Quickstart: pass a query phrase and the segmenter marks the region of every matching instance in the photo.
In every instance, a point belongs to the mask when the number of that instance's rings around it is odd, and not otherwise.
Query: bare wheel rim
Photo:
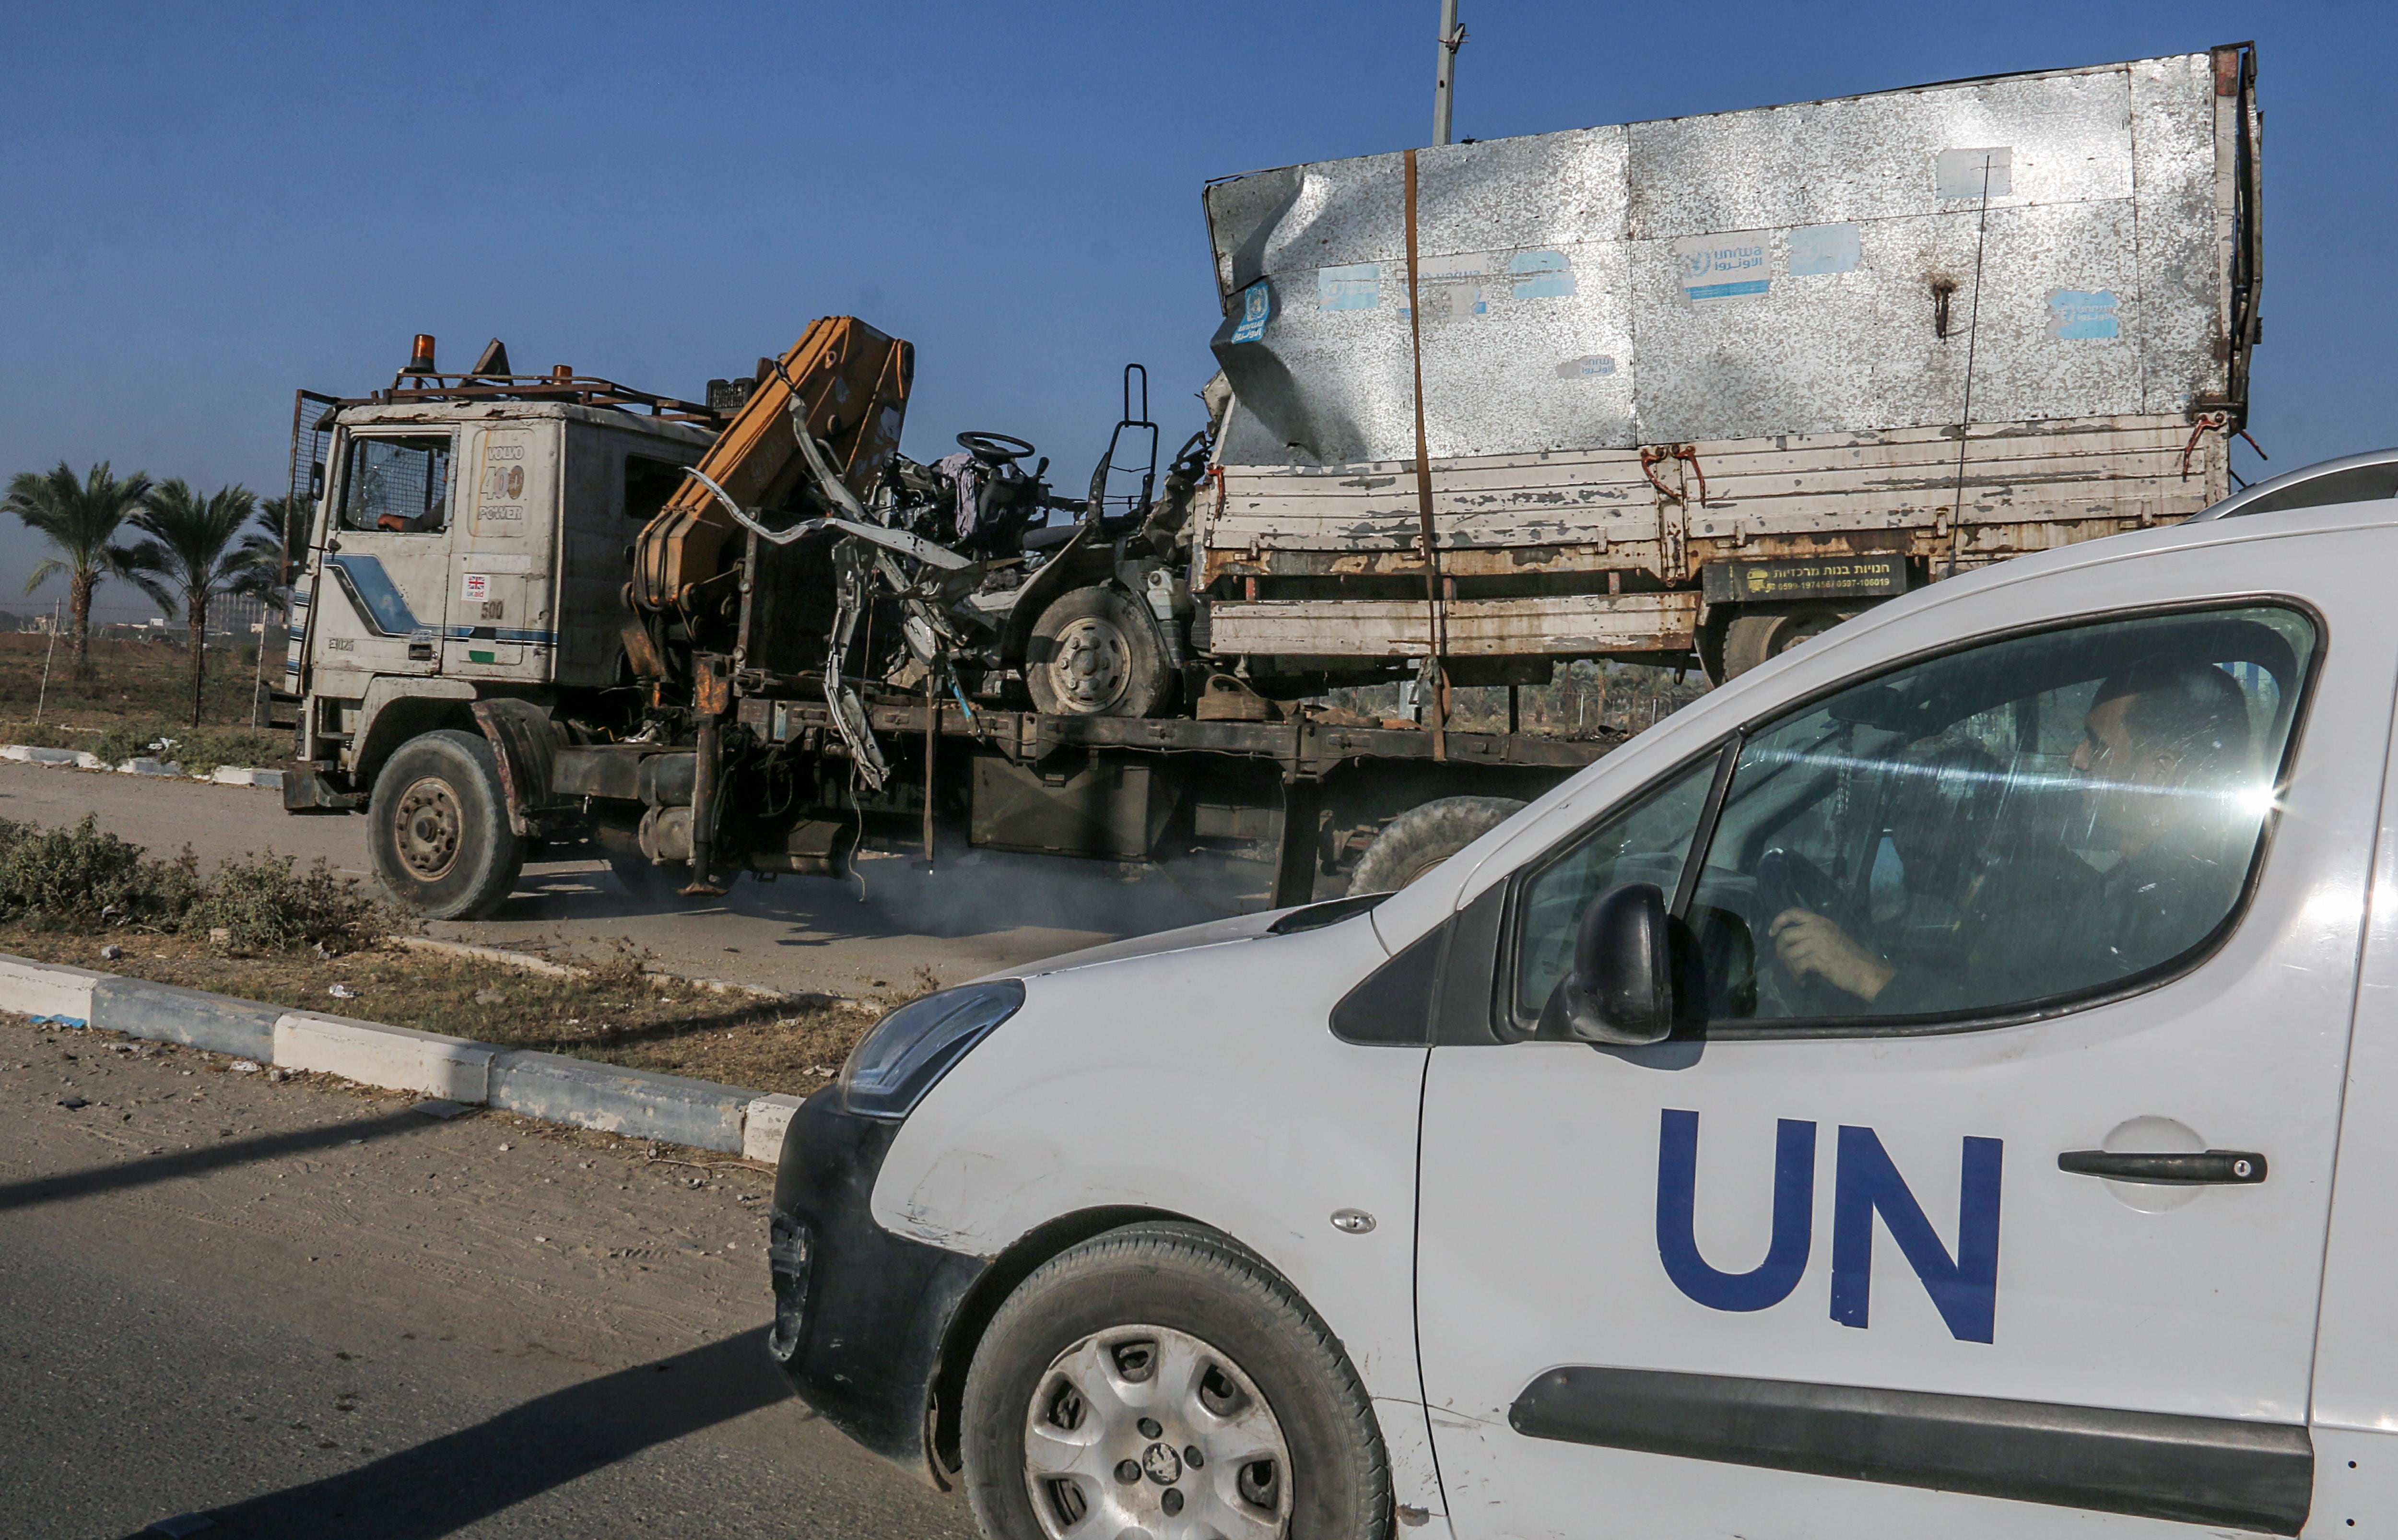
[[[1291,1506],[1289,1450],[1278,1422],[1258,1386],[1230,1358],[1193,1334],[1157,1325],[1126,1325],[1084,1339],[1059,1354],[1039,1379],[1027,1413],[1023,1457],[1027,1493],[1037,1519],[1049,1540],[1111,1540],[1136,1533],[1158,1540],[1276,1540],[1287,1533]]]
[[[1053,655],[1047,666],[1053,689],[1070,710],[1096,714],[1115,704],[1124,695],[1130,677],[1129,648],[1118,628],[1101,618],[1086,615],[1072,620],[1058,632]]]
[[[458,861],[465,818],[453,789],[443,779],[428,777],[411,783],[398,797],[394,813],[395,843],[398,858],[411,875],[424,883],[438,882],[451,872]]]

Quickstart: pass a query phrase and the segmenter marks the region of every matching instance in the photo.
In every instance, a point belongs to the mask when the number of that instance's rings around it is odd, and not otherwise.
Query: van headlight
[[[936,993],[900,1006],[887,1015],[857,1044],[846,1060],[838,1082],[845,1109],[861,1115],[888,1120],[904,1119],[951,1067],[988,1034],[1019,1009],[1026,994],[1020,980],[1010,979],[966,985]]]

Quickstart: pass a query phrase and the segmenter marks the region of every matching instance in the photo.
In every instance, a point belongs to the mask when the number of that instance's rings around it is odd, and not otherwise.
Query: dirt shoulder
[[[767,998],[641,974],[639,955],[627,950],[584,978],[532,973],[505,964],[412,952],[392,945],[323,959],[312,953],[231,955],[186,938],[123,932],[91,935],[21,925],[0,925],[0,952],[269,1003],[292,1009],[312,1010],[774,1092],[803,1095],[829,1081],[876,1011],[846,1001]],[[123,955],[105,958],[101,948],[114,944]]]

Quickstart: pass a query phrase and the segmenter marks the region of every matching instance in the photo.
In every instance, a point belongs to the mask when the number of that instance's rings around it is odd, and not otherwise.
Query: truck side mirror
[[[309,496],[311,503],[321,501],[324,494],[326,473],[324,462],[313,462],[310,468]]]
[[[1660,1042],[1671,1035],[1676,1020],[1675,963],[1671,923],[1662,890],[1654,885],[1635,883],[1612,888],[1591,904],[1581,918],[1570,971],[1551,994],[1540,1022],[1543,1036],[1553,1032],[1595,1044],[1637,1046]]]

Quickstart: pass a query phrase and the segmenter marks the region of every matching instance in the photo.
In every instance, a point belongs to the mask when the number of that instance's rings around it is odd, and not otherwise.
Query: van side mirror
[[[1661,888],[1652,884],[1629,884],[1610,890],[1590,905],[1581,919],[1570,970],[1554,991],[1542,1015],[1542,1034],[1569,1035],[1595,1044],[1635,1046],[1662,1042],[1671,1034],[1676,1022],[1675,963],[1671,922]]]

